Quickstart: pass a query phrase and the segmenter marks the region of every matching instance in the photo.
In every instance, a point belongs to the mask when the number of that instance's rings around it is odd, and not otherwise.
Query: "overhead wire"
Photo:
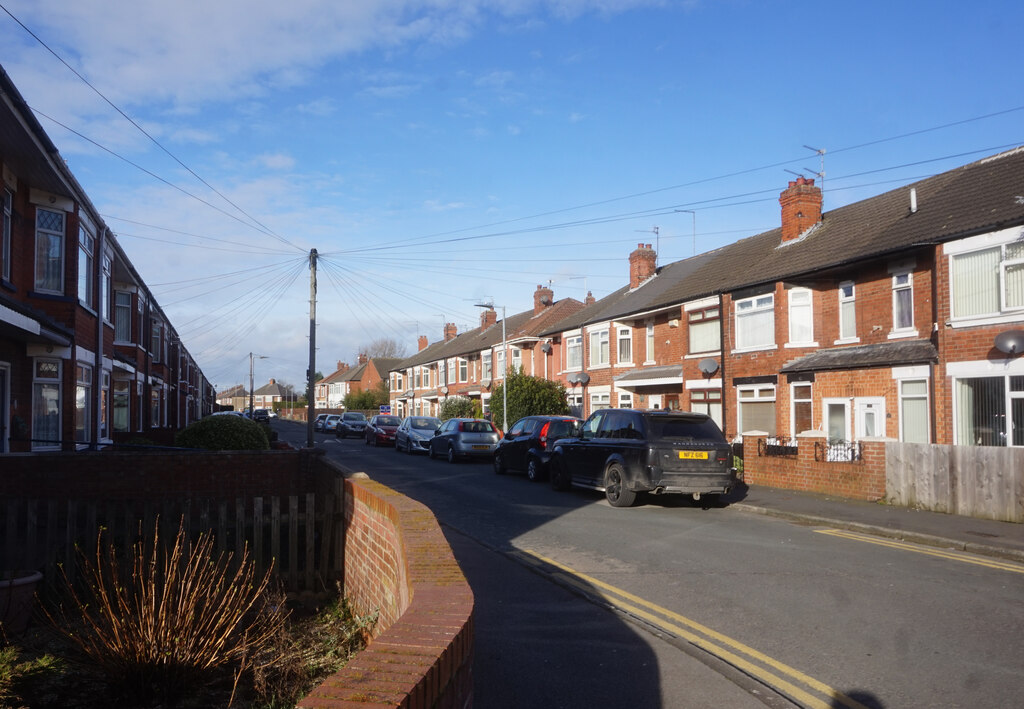
[[[249,226],[256,225],[264,233],[300,251],[304,250],[276,233],[257,219],[251,215],[208,182],[169,150],[138,123],[113,102],[66,61],[54,50],[2,4],[0,8],[26,32],[107,104],[126,120],[170,158],[200,182],[252,222]]]

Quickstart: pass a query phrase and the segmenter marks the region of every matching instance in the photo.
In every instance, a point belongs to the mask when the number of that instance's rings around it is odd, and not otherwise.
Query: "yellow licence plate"
[[[705,451],[678,451],[679,459],[689,459],[708,460],[708,453]]]
[[[475,450],[486,450],[490,447],[486,445],[474,445],[471,447]]]

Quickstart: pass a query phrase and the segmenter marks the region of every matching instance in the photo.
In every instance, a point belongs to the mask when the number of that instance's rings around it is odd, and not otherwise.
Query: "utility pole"
[[[312,448],[314,444],[315,392],[315,384],[314,380],[315,374],[316,328],[316,304],[317,286],[316,275],[318,254],[316,248],[310,250],[310,315],[309,338],[309,358],[307,374],[307,448]]]
[[[250,363],[250,388],[249,405],[248,409],[250,418],[252,417],[254,409],[254,358],[263,359],[268,357],[260,355],[255,355],[251,352],[249,353]]]

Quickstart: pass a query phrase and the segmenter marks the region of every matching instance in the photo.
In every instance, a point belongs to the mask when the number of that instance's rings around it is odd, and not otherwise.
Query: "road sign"
[[[380,405],[379,410],[379,414],[385,415],[391,413],[391,406],[389,405]]]

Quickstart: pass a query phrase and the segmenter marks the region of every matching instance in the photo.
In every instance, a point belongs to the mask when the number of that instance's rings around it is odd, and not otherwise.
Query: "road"
[[[638,507],[614,510],[599,493],[577,490],[562,494],[517,475],[497,476],[487,463],[450,464],[317,435],[317,443],[334,459],[426,504],[440,520],[463,568],[490,569],[489,573],[467,574],[478,603],[478,666],[499,667],[491,683],[476,677],[477,706],[738,706],[753,699],[759,706],[870,707],[1017,707],[1024,689],[1024,567],[963,555],[936,555],[933,550],[911,545],[882,545],[876,540],[723,508],[704,509],[688,501],[657,497]],[[534,644],[548,664],[515,670],[541,689],[521,689],[517,697],[489,694],[507,668],[499,664],[502,644]],[[496,612],[518,614],[542,625],[518,627],[514,637],[487,638],[489,604],[484,600],[496,596],[507,606]],[[578,677],[582,667],[604,681],[580,695]],[[291,440],[304,441],[304,428],[277,422]],[[725,681],[739,692],[723,696]],[[610,606],[618,613],[593,613]]]

